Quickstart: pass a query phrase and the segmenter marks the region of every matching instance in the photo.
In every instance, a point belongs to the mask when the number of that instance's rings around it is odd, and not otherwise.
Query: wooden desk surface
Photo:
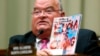
[[[7,53],[6,49],[0,49],[0,56],[6,56],[6,52]]]

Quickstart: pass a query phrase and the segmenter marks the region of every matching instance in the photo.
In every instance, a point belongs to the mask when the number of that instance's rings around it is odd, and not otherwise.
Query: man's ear
[[[65,12],[61,12],[61,17],[64,17],[65,16]]]

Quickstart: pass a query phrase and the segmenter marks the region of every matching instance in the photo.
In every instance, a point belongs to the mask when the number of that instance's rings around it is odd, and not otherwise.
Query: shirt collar
[[[36,43],[38,43],[42,40],[37,37],[36,39]]]
[[[41,39],[37,38],[36,37],[36,42],[39,43]]]

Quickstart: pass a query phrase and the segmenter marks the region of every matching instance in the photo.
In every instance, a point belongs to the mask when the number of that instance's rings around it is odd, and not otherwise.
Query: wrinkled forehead
[[[55,9],[59,9],[59,5],[57,0],[35,0],[34,8],[40,8],[53,7]]]

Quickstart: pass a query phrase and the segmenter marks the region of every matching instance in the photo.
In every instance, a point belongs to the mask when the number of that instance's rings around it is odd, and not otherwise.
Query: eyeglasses
[[[35,15],[39,15],[44,12],[46,14],[51,14],[55,12],[59,11],[61,10],[55,10],[54,8],[50,7],[49,7],[45,9],[41,9],[43,10],[36,8],[35,10],[34,8],[33,14]]]

